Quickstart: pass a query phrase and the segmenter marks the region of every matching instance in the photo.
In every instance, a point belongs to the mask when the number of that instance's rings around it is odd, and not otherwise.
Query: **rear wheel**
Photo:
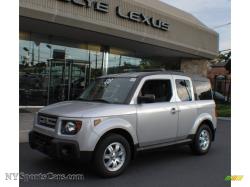
[[[192,144],[191,143],[191,148],[194,153],[199,155],[203,155],[207,153],[208,153],[209,150],[211,146],[212,135],[212,131],[211,131],[210,127],[205,124],[202,124],[199,128],[196,134]]]
[[[95,152],[94,159],[95,168],[98,174],[104,177],[114,177],[119,175],[125,170],[129,163],[131,158],[131,155],[130,146],[128,142],[123,136],[116,134],[110,134],[101,141],[98,145]]]

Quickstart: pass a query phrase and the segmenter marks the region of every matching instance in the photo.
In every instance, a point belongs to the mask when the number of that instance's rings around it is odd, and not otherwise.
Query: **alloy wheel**
[[[126,157],[126,151],[124,147],[121,143],[117,142],[114,142],[107,146],[104,152],[103,157],[103,161],[104,165],[107,170],[112,172],[117,171],[124,165]]]
[[[199,144],[200,148],[204,151],[207,150],[210,144],[210,137],[209,132],[205,129],[203,129],[200,134],[199,137]]]

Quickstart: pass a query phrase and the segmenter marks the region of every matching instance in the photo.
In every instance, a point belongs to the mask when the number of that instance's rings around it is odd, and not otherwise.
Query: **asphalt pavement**
[[[45,179],[33,180],[32,177],[28,181],[20,180],[20,187],[37,186],[58,186],[62,187],[71,185],[73,186],[100,187],[113,187],[120,186],[118,187],[140,186],[145,187],[149,186],[160,187],[219,187],[230,186],[230,182],[224,181],[224,177],[231,174],[231,120],[219,120],[218,125],[215,142],[214,141],[209,153],[203,156],[196,156],[192,154],[188,146],[182,146],[167,148],[163,150],[158,150],[140,153],[134,161],[130,165],[126,171],[122,175],[115,178],[105,179],[96,176],[91,165],[85,165],[82,163],[74,161],[69,161],[65,162],[53,160],[38,152],[29,148],[28,143],[20,143],[20,173],[27,175],[28,174],[44,174],[48,173],[68,175],[69,174],[80,174],[85,176],[80,180],[67,180]]]

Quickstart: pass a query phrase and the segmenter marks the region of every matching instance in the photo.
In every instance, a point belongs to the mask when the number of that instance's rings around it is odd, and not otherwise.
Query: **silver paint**
[[[168,74],[163,74],[161,75],[154,75],[146,76],[142,79],[134,93],[129,104],[110,104],[94,102],[70,101],[62,102],[45,107],[39,111],[41,113],[58,116],[58,118],[55,129],[41,126],[37,123],[37,114],[35,118],[33,130],[51,136],[62,139],[73,140],[78,142],[81,151],[94,151],[96,145],[102,136],[109,131],[115,129],[125,130],[131,137],[134,144],[139,144],[139,147],[154,145],[169,142],[176,140],[180,141],[189,135],[194,135],[202,121],[207,120],[211,121],[215,129],[216,128],[215,105],[214,100],[202,101],[194,101],[194,93],[192,89],[192,101],[186,102],[181,102],[176,93],[175,79],[186,79],[192,81],[188,76],[184,76]],[[140,90],[146,80],[152,80],[154,79],[170,79],[172,84],[173,94],[171,101],[167,102],[147,104],[137,104],[137,98]],[[62,120],[73,120],[82,120],[82,129],[75,135],[64,135],[60,133]],[[101,123],[94,127],[94,122],[96,119],[101,120]],[[176,110],[173,112],[173,107]]]

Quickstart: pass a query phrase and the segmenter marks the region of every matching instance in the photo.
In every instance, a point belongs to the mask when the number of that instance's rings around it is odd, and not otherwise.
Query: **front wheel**
[[[208,153],[209,150],[211,146],[212,134],[210,127],[204,124],[200,126],[190,147],[191,147],[192,151],[196,154],[200,155],[204,155],[204,154]]]
[[[94,160],[95,168],[98,174],[104,177],[114,177],[119,175],[125,170],[129,163],[131,158],[131,155],[130,146],[128,142],[123,136],[116,134],[110,134],[101,141],[98,145],[95,151]]]

